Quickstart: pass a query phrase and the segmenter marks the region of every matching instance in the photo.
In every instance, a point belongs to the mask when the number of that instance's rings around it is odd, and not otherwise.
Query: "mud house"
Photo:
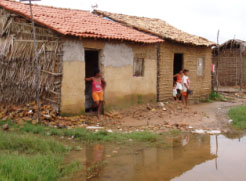
[[[232,39],[220,45],[219,48],[213,50],[213,64],[217,65],[218,77],[218,81],[219,85],[224,86],[236,86],[240,85],[245,86],[246,84],[246,41]]]
[[[210,89],[210,79],[211,47],[213,43],[203,38],[185,33],[158,19],[142,18],[97,11],[93,14],[88,11],[66,9],[35,5],[33,7],[38,43],[38,57],[40,69],[40,82],[39,89],[42,102],[51,104],[58,112],[77,113],[91,107],[92,103],[91,94],[91,84],[84,81],[85,77],[92,76],[96,69],[100,69],[107,82],[107,87],[105,91],[105,98],[107,107],[123,107],[138,103],[153,101],[161,101],[172,98],[173,74],[184,68],[189,69],[194,92],[193,99],[198,100],[208,96]],[[29,6],[19,2],[8,0],[0,0],[0,7],[0,103],[16,103],[23,104],[35,100],[35,75],[32,28],[30,23]]]
[[[157,70],[158,74],[157,89],[157,100],[162,101],[172,97],[173,74],[175,74],[182,69],[186,69],[190,70],[191,88],[195,91],[192,97],[196,102],[200,99],[207,98],[210,92],[211,86],[211,64],[212,54],[211,47],[214,43],[204,38],[189,34],[178,29],[174,27],[162,20],[150,18],[131,16],[119,14],[96,10],[94,13],[101,16],[106,17],[114,21],[122,24],[126,26],[131,27],[143,32],[149,33],[165,40],[164,43],[160,43],[157,50],[158,54],[158,66]]]
[[[162,39],[133,29],[111,21],[93,14],[88,11],[65,9],[44,6],[34,5],[33,9],[37,35],[38,49],[38,57],[40,68],[40,82],[39,89],[42,101],[53,105],[58,112],[77,113],[92,106],[91,91],[91,83],[85,83],[84,77],[93,76],[95,70],[100,68],[107,83],[105,95],[107,106],[117,105],[132,104],[138,101],[151,101],[156,99],[157,71],[157,62],[156,43],[163,43]],[[4,0],[0,0],[0,7],[0,103],[17,103],[22,104],[35,100],[35,69],[34,64],[32,28],[30,22],[30,13],[28,5],[14,1]]]

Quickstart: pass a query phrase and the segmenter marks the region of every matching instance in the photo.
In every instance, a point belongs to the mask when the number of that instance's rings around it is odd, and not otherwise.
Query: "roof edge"
[[[117,38],[103,37],[104,36],[99,34],[93,33],[87,33],[85,32],[80,35],[82,36],[77,35],[73,35],[62,31],[45,23],[34,18],[33,21],[34,19],[35,24],[37,24],[43,26],[56,32],[62,35],[67,36],[67,35],[75,37],[88,38],[95,38],[109,40],[123,41],[135,43],[148,44],[155,44],[164,42],[164,40],[160,39],[158,41],[158,37],[154,37],[156,38],[156,40],[148,41],[143,41],[131,40],[126,38],[122,39],[123,38]],[[0,3],[0,7],[10,12],[15,13],[30,21],[31,21],[31,16],[18,10],[12,9]],[[74,9],[65,8],[59,8],[51,6],[46,6],[34,4],[34,6],[37,6],[46,7],[60,9],[72,10]],[[96,15],[88,11],[84,10],[79,10],[75,9],[77,11],[85,11],[90,13],[94,15]],[[15,3],[19,3],[23,4],[21,2],[13,1]],[[155,36],[151,35],[149,36],[153,36],[153,37]],[[99,36],[100,36],[102,37],[98,37]],[[84,37],[83,36],[84,33]]]
[[[211,42],[211,44],[209,45],[198,45],[190,42],[190,43],[185,42],[181,41],[178,41],[174,39],[167,37],[164,36],[155,32],[149,30],[136,26],[134,26],[124,21],[121,21],[110,16],[104,13],[106,12],[99,10],[93,10],[92,14],[97,14],[97,15],[106,17],[113,20],[114,21],[122,24],[129,27],[137,29],[137,30],[152,34],[153,35],[158,36],[160,38],[172,41],[183,44],[189,44],[195,46],[200,46],[211,47],[216,45],[216,43],[208,40],[209,39],[207,39],[203,37],[197,36],[198,37],[203,39],[209,42]],[[139,16],[135,16],[133,17],[137,17]],[[152,19],[156,19],[158,18],[154,18]],[[197,35],[193,35],[191,36],[195,36]]]

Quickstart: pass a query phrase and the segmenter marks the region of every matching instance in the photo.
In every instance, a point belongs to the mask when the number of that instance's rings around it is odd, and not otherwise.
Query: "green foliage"
[[[78,167],[78,163],[76,163],[76,162],[66,166],[59,166],[61,165],[63,161],[63,157],[62,156],[52,155],[43,155],[39,154],[35,155],[29,155],[7,154],[1,154],[0,157],[1,162],[0,163],[0,178],[1,180],[12,181],[12,180],[19,181],[54,181],[71,173],[75,171]]]
[[[35,125],[33,125],[29,123],[28,123],[26,124],[25,124],[23,128],[20,129],[24,132],[30,133],[29,132],[31,133],[38,134],[45,134],[46,131],[45,126],[39,124]]]
[[[235,108],[233,108],[229,111],[229,115],[232,120],[233,120],[232,124],[235,128],[242,129],[246,129],[246,106],[239,106]]]
[[[212,91],[209,95],[209,100],[214,101],[219,101],[223,99],[223,97],[218,93],[214,91]]]
[[[59,171],[59,165],[62,161],[62,157],[55,157],[51,155],[42,155],[38,154],[33,156],[20,155],[16,154],[1,154],[0,157],[1,162],[0,163],[0,174],[4,179],[5,180],[16,180],[16,181],[20,180],[33,181],[33,180],[40,181],[50,181],[55,180],[63,175]]]
[[[67,150],[66,146],[52,139],[43,139],[28,135],[27,134],[23,135],[18,134],[14,133],[6,133],[0,132],[0,150],[7,150],[18,151],[22,153],[38,153],[36,152],[43,153],[63,153],[67,151]]]
[[[51,181],[66,176],[78,169],[78,163],[63,164],[65,154],[69,151],[69,147],[51,138],[41,138],[29,133],[13,132],[0,132],[0,180],[7,181],[13,181],[11,180],[20,181]],[[33,130],[33,133],[40,129],[38,125],[36,130],[31,127],[27,127],[31,129],[24,129],[27,131]],[[38,134],[42,132],[37,132]]]
[[[209,96],[209,100],[214,101],[224,101],[224,100],[223,96],[218,93],[214,91],[212,91]]]
[[[38,125],[33,125],[29,123],[27,123],[21,128],[15,128],[16,131],[20,130],[23,133],[30,133],[43,135],[47,136],[48,135],[53,136],[57,136],[72,137],[78,140],[93,142],[96,141],[103,141],[107,142],[120,141],[120,142],[127,141],[131,139],[134,141],[153,142],[157,141],[158,134],[157,136],[157,134],[146,131],[142,132],[122,133],[116,132],[110,133],[104,130],[104,131],[93,132],[84,128],[64,129],[66,128],[60,129],[52,127],[46,127],[42,125],[36,124]],[[15,127],[15,125],[12,126]]]

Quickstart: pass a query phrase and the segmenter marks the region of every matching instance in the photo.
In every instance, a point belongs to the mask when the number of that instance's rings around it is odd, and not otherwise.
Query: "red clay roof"
[[[152,43],[163,42],[163,40],[159,38],[122,25],[118,23],[103,18],[93,14],[88,11],[57,8],[47,6],[33,5],[33,9],[34,17],[35,22],[47,27],[60,33],[64,35],[69,35],[78,37],[89,38],[98,38],[119,40],[123,40],[135,42],[146,43]],[[6,0],[0,0],[0,7],[16,13],[26,17],[26,18],[30,19],[30,12],[29,5],[22,3],[14,1]]]

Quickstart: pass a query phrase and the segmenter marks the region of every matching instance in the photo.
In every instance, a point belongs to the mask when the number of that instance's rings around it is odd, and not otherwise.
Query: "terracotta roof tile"
[[[127,27],[120,24],[98,16],[93,14],[88,11],[67,9],[61,8],[56,8],[47,6],[33,5],[33,9],[34,17],[35,22],[45,26],[58,32],[64,35],[68,35],[80,37],[91,38],[98,38],[119,40],[123,40],[135,42],[146,43],[153,43],[162,42],[163,40],[155,36],[145,33],[139,31],[132,28]],[[30,19],[30,14],[29,5],[22,3],[14,1],[6,0],[0,0],[0,6],[8,10],[16,13],[26,17],[26,18]]]
[[[195,45],[200,46],[211,46],[217,44],[202,37],[196,36],[182,31],[176,28],[164,21],[160,19],[142,17],[132,16],[122,14],[112,13],[104,11],[95,10],[93,13],[107,17],[117,22],[124,24],[128,26],[133,27],[144,32],[147,32],[160,37],[164,39],[167,39],[182,43]]]

